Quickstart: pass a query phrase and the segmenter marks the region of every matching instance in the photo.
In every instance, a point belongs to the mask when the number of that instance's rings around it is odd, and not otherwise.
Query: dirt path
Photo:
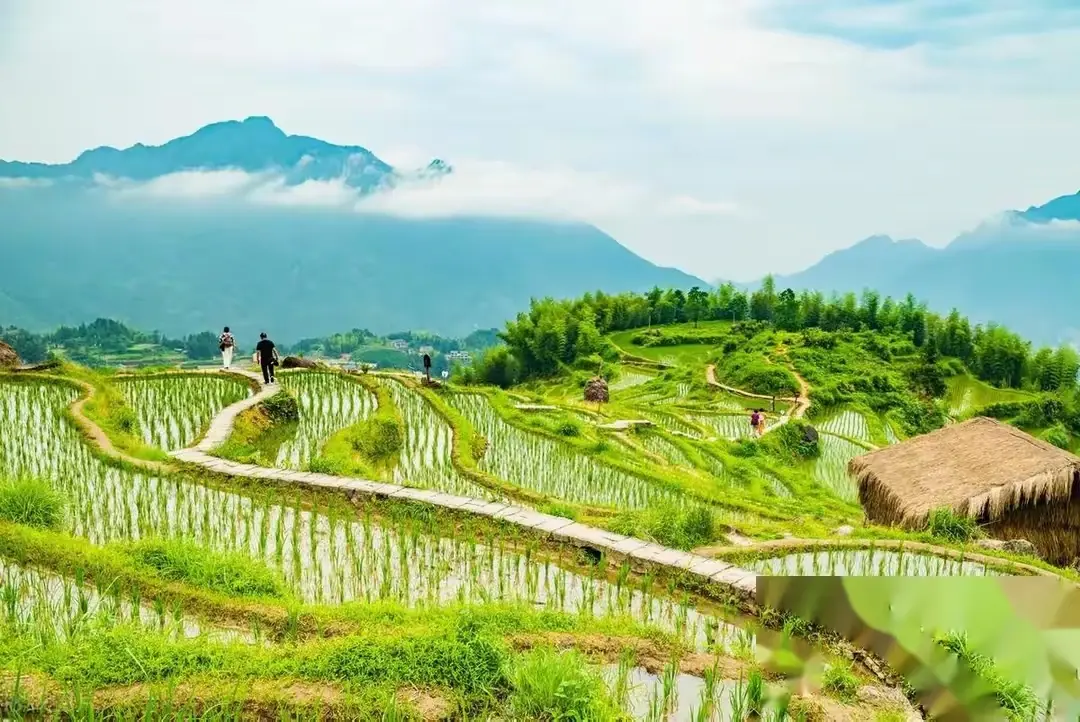
[[[737,395],[747,398],[782,401],[793,404],[792,408],[780,415],[779,421],[766,429],[765,434],[783,425],[792,418],[800,419],[804,417],[812,403],[810,398],[811,386],[794,368],[790,369],[799,384],[800,390],[798,398],[792,397],[771,396],[752,392],[723,384],[717,381],[716,376],[715,365],[708,364],[705,371],[706,381],[709,386]]]
[[[168,471],[171,467],[165,463],[136,458],[117,449],[104,430],[84,414],[84,405],[94,397],[96,390],[92,384],[76,381],[84,390],[85,394],[69,407],[72,416],[80,429],[103,454],[136,467],[156,472]]]

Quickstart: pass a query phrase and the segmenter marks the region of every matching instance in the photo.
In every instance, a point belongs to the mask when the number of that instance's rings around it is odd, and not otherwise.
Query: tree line
[[[549,376],[580,359],[603,350],[603,334],[677,323],[696,323],[709,320],[758,321],[786,331],[817,329],[828,332],[865,330],[904,335],[925,354],[957,359],[977,377],[998,387],[1032,387],[1038,390],[1051,391],[1075,386],[1080,357],[1071,347],[1032,349],[1031,344],[1002,326],[973,324],[955,309],[946,316],[935,314],[910,294],[903,299],[884,297],[872,290],[827,296],[819,291],[778,290],[771,275],[755,291],[748,292],[728,283],[708,291],[696,286],[688,290],[655,288],[645,293],[589,293],[574,300],[534,299],[528,311],[517,314],[500,335],[506,349],[488,355],[471,373],[477,379],[506,385],[516,380]]]

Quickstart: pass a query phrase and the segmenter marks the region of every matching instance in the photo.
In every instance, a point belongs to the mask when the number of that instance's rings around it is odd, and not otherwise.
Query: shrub
[[[1045,430],[1040,436],[1041,439],[1059,448],[1068,450],[1071,445],[1071,436],[1069,432],[1063,425],[1059,423]]]
[[[820,456],[820,443],[816,434],[808,424],[799,419],[793,419],[780,427],[762,440],[775,449],[781,457],[791,461],[796,461],[816,458]]]
[[[0,520],[40,528],[57,528],[63,520],[64,503],[62,498],[47,482],[37,479],[21,479],[0,482]]]
[[[521,377],[521,365],[506,346],[497,346],[487,351],[473,362],[471,366],[459,367],[454,380],[467,385],[491,385],[503,388],[508,388],[516,383]]]
[[[581,424],[574,420],[569,419],[565,419],[558,422],[555,427],[555,431],[560,435],[570,437],[581,436]]]
[[[351,447],[370,461],[380,461],[392,458],[400,451],[404,442],[404,436],[402,426],[397,419],[377,415],[353,425],[349,435],[349,442]]]
[[[979,537],[981,533],[975,520],[970,517],[959,515],[949,508],[941,507],[930,512],[927,522],[927,531],[933,536],[952,542],[967,542]]]
[[[275,423],[285,423],[299,420],[299,406],[294,394],[283,390],[270,397],[260,404],[271,421]]]
[[[577,651],[561,652],[545,647],[540,647],[522,655],[511,664],[507,674],[513,689],[510,701],[516,719],[553,720],[606,720],[618,718],[618,714],[607,687],[600,673],[589,668],[586,659]]]
[[[287,596],[285,584],[278,574],[259,562],[243,554],[232,552],[216,552],[184,539],[148,539],[137,542],[119,545],[120,549],[138,563],[149,568],[166,580],[183,582],[232,596],[263,597],[283,598]]]

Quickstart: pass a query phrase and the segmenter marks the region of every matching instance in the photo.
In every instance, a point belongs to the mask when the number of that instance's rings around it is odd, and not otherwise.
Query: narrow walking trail
[[[780,417],[777,422],[767,427],[764,433],[768,433],[784,425],[793,418],[802,419],[812,404],[810,397],[811,388],[808,382],[792,368],[791,370],[800,387],[799,398],[790,397],[772,396],[752,392],[723,384],[717,380],[715,365],[709,363],[705,370],[706,382],[711,387],[720,389],[729,393],[747,398],[752,398],[770,401],[775,400],[793,404],[793,407],[784,412]]]
[[[238,415],[281,391],[279,384],[264,385],[259,374],[232,368],[228,373],[243,375],[256,383],[259,389],[256,393],[223,409],[213,418],[205,435],[191,447],[168,453],[177,462],[195,465],[215,473],[235,477],[265,480],[364,495],[425,503],[451,510],[479,515],[520,526],[562,542],[599,551],[612,558],[626,558],[634,562],[667,567],[688,573],[705,583],[718,585],[752,605],[756,594],[756,574],[733,564],[607,531],[568,519],[512,505],[375,481],[236,463],[209,454],[227,439]],[[103,430],[82,413],[82,406],[93,395],[93,386],[80,382],[86,393],[70,407],[74,417],[100,451],[116,459],[156,472],[170,471],[169,465],[130,457],[117,450]],[[205,373],[222,373],[219,369]]]

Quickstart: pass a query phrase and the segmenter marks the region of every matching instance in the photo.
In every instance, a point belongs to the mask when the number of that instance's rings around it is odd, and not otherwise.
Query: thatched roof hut
[[[991,536],[1007,539],[1023,538],[1032,542],[1047,560],[1067,564],[1080,555],[1080,458],[997,420],[979,417],[858,457],[849,462],[849,470],[857,479],[860,500],[870,521],[921,529],[931,511],[942,506],[977,520]]]
[[[0,340],[0,368],[13,368],[17,366],[21,363],[19,357],[12,347]]]

